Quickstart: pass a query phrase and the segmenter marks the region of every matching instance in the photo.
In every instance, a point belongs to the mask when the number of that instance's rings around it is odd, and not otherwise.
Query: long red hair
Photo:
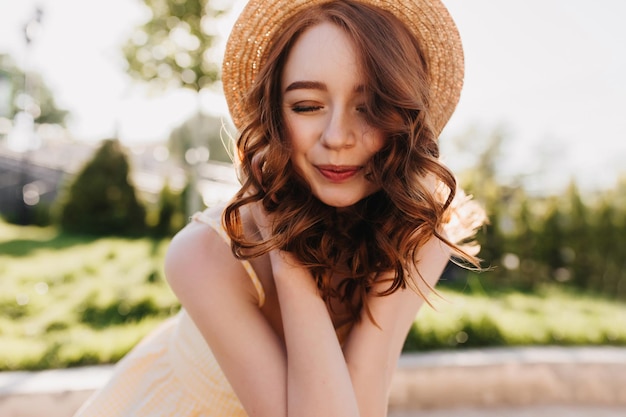
[[[394,277],[383,296],[411,284],[407,271],[415,269],[417,251],[434,236],[447,243],[458,256],[475,265],[477,260],[441,234],[456,192],[456,178],[439,160],[439,147],[429,117],[430,98],[427,65],[418,41],[392,13],[354,1],[341,1],[312,6],[288,21],[272,44],[268,57],[246,99],[246,118],[237,141],[242,187],[225,209],[223,224],[232,241],[232,252],[239,258],[256,257],[276,248],[290,252],[311,271],[325,300],[336,298],[348,305],[354,319],[358,319],[365,297],[381,274],[392,272]],[[284,66],[290,50],[300,35],[309,28],[322,22],[331,22],[344,30],[355,46],[369,99],[365,111],[368,123],[384,132],[387,144],[369,161],[368,179],[379,186],[381,190],[350,207],[339,210],[324,204],[313,196],[306,182],[295,172],[290,160],[290,145],[281,112],[281,80]],[[272,237],[265,241],[256,241],[244,236],[239,208],[259,200],[274,220]],[[333,274],[346,277],[337,285],[330,285]],[[439,193],[433,192],[433,183],[438,185]]]

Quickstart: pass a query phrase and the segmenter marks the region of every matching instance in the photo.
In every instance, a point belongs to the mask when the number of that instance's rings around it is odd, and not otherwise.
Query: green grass
[[[0,370],[42,369],[115,362],[131,349],[138,341],[166,318],[178,311],[179,305],[163,278],[162,263],[168,240],[117,238],[99,238],[59,234],[54,228],[18,227],[0,222],[0,275],[3,289],[0,294]],[[489,346],[538,345],[552,344],[569,345],[626,344],[626,306],[617,302],[559,287],[545,287],[533,293],[510,290],[484,290],[476,276],[471,276],[466,286],[442,285],[439,290],[440,297],[432,297],[433,308],[425,307],[418,316],[405,345],[407,351]]]
[[[69,236],[57,233],[53,228],[19,227],[0,223],[0,274],[3,280],[3,290],[0,295],[0,369],[38,369],[115,362],[162,320],[179,309],[179,305],[163,278],[162,266],[167,240],[108,238],[99,239],[83,236]]]
[[[527,293],[513,289],[501,290],[475,291],[469,286],[466,290],[448,289],[443,286],[438,291],[440,297],[432,297],[433,308],[427,307],[423,308],[416,320],[405,345],[405,351],[492,346],[559,345],[626,345],[626,304],[559,286],[545,286],[532,293]],[[469,281],[478,279],[472,276]]]

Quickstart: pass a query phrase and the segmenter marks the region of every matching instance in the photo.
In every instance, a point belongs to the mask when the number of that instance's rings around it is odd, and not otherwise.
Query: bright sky
[[[451,146],[452,139],[474,127],[486,134],[501,125],[508,134],[503,164],[509,173],[529,175],[534,186],[545,189],[558,189],[574,175],[583,188],[606,188],[614,184],[619,175],[626,175],[626,78],[626,26],[622,21],[626,14],[626,0],[444,0],[459,28],[466,53],[466,81],[459,106],[441,138],[444,155],[454,169],[471,164],[456,157]],[[112,136],[116,130],[123,141],[129,144],[167,139],[170,130],[195,112],[198,101],[189,91],[149,96],[144,87],[130,82],[124,71],[120,48],[131,32],[145,17],[140,0],[86,1],[82,0],[0,0],[0,53],[10,53],[21,67],[29,66],[41,74],[54,93],[59,105],[71,111],[70,131],[78,140],[95,140]],[[21,28],[32,16],[38,4],[44,12],[40,34],[27,53]],[[203,109],[218,115],[226,115],[226,107],[219,90],[200,99]],[[222,31],[225,38],[233,21],[233,17],[224,20]]]

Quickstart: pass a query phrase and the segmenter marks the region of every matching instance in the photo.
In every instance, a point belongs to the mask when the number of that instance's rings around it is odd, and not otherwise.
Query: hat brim
[[[360,2],[375,6],[390,12],[406,25],[413,34],[417,37],[426,59],[430,79],[431,119],[435,133],[439,135],[452,115],[460,97],[464,74],[464,55],[458,30],[447,9],[440,0],[359,0]],[[237,128],[241,128],[244,112],[244,97],[252,85],[260,69],[264,64],[275,35],[284,22],[302,10],[317,4],[326,3],[333,0],[283,0],[279,1],[259,0],[249,0],[235,23],[227,42],[222,68],[222,79],[225,96],[233,122]]]

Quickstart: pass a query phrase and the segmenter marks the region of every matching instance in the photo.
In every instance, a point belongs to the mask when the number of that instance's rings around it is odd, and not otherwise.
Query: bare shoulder
[[[258,297],[247,273],[240,261],[234,257],[228,244],[211,226],[202,222],[192,221],[173,238],[167,251],[165,259],[165,274],[169,284],[184,306],[188,303],[215,298],[232,296],[249,298],[253,302],[257,302]]]
[[[440,276],[448,262],[452,253],[450,248],[445,243],[433,235],[419,251],[418,254],[417,264],[415,268],[417,272],[429,285],[433,285],[438,281]]]

